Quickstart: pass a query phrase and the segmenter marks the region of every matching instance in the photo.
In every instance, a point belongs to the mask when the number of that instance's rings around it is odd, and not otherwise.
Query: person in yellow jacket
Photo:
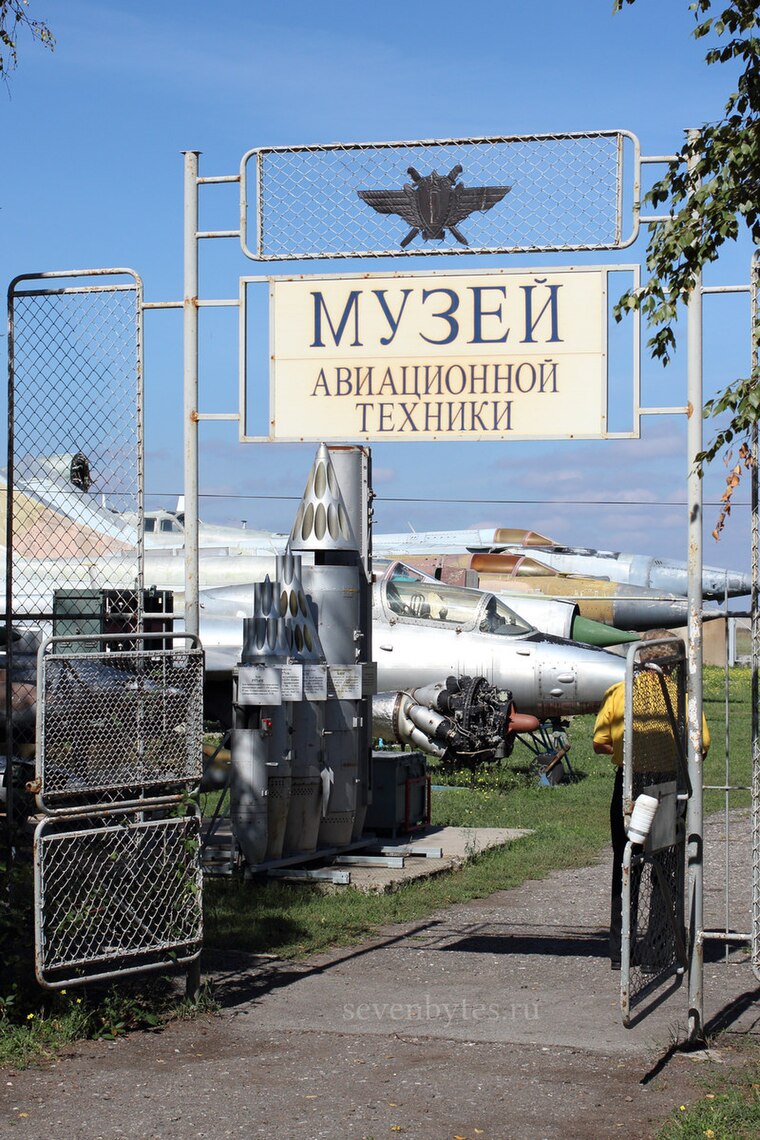
[[[622,917],[622,865],[626,839],[623,811],[623,773],[625,682],[619,682],[606,692],[596,718],[593,746],[596,753],[610,756],[615,767],[615,776],[610,807],[610,828],[613,853],[610,918],[609,952],[612,969],[620,969]],[[644,673],[637,676],[633,714],[636,745],[634,756],[634,772],[648,773],[654,782],[664,777],[675,776],[677,762],[676,745],[659,675],[652,673]],[[662,645],[642,650],[639,657],[640,662],[654,661],[673,656],[673,646]],[[642,635],[643,641],[673,638],[674,634],[666,630],[651,630]],[[703,715],[703,755],[707,754],[710,743],[709,729]],[[675,686],[666,680],[674,708],[676,701]]]

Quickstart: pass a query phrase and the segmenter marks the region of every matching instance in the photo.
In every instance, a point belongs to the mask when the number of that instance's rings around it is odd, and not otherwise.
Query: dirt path
[[[218,956],[208,964],[223,1011],[219,1017],[172,1025],[160,1034],[136,1034],[120,1042],[84,1042],[47,1067],[1,1075],[0,1135],[98,1138],[275,1137],[279,1140],[357,1140],[398,1135],[420,1140],[519,1140],[651,1136],[671,1109],[703,1095],[702,1077],[720,1084],[724,1065],[732,1065],[731,1034],[760,1031],[758,988],[743,953],[708,965],[705,972],[706,1017],[730,1028],[712,1058],[674,1053],[670,1047],[687,1022],[685,985],[673,991],[651,1016],[630,1030],[622,1029],[618,1009],[619,975],[611,973],[606,956],[605,923],[609,871],[606,860],[593,868],[552,874],[548,879],[441,911],[414,925],[388,927],[369,943],[316,957],[297,965],[236,955]],[[734,827],[731,855],[737,927],[746,927],[749,874],[749,821]],[[709,825],[708,848],[716,888],[723,880],[713,856],[720,839],[722,820]],[[722,913],[722,901],[708,885],[708,904]]]

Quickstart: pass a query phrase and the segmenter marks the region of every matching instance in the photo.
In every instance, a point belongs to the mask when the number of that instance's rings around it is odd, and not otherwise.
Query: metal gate
[[[630,1025],[637,1005],[642,1016],[648,1004],[659,1000],[664,986],[683,973],[687,965],[684,911],[685,864],[685,812],[690,789],[686,755],[685,674],[684,646],[680,639],[660,639],[632,646],[628,654],[625,693],[623,811],[628,837],[623,860],[621,1003],[624,1024]]]
[[[116,637],[95,638],[96,652],[88,653],[92,637],[50,639],[40,649],[38,678],[37,803],[47,815],[35,831],[35,892],[36,972],[40,983],[51,988],[194,961],[200,953],[202,940],[200,812],[188,797],[198,786],[201,777],[203,655],[196,638],[185,635],[152,634],[137,638],[137,647],[124,651]]]
[[[637,240],[643,227],[668,223],[669,213],[643,213],[642,190],[644,168],[671,162],[677,155],[643,155],[636,137],[623,131],[533,136],[254,148],[243,156],[238,174],[200,176],[198,151],[185,152],[185,242],[183,303],[185,343],[185,408],[195,413],[185,417],[186,569],[188,615],[197,622],[197,534],[190,529],[197,515],[198,427],[203,420],[237,420],[241,441],[272,438],[247,434],[247,322],[240,321],[240,370],[237,411],[206,413],[198,409],[198,315],[206,305],[227,305],[244,314],[246,286],[261,278],[240,278],[238,297],[202,298],[198,285],[199,244],[209,238],[238,240],[245,255],[257,262],[339,258],[626,248]],[[636,438],[642,414],[682,414],[687,417],[687,446],[689,650],[688,748],[684,749],[694,794],[685,802],[682,775],[676,779],[676,818],[680,843],[684,802],[688,808],[689,860],[688,1019],[691,1040],[701,1037],[703,1016],[703,873],[702,758],[696,746],[702,703],[702,485],[696,471],[697,457],[703,450],[702,417],[690,411],[702,407],[702,303],[707,293],[748,292],[748,286],[705,286],[697,273],[687,310],[687,392],[682,408],[641,407],[638,375],[639,339],[635,333],[634,431],[607,432],[606,438]],[[760,704],[759,700],[760,638],[758,547],[757,432],[753,435],[753,837],[752,956],[755,972],[760,978]],[[468,216],[459,238],[449,225],[445,240],[432,241],[430,228],[406,217],[402,197],[422,198],[436,189],[447,195],[478,185],[485,193],[479,208],[485,216]],[[199,187],[238,182],[241,206],[229,229],[202,230],[199,223]],[[634,864],[644,864],[644,894],[650,882],[671,881],[682,865],[681,854],[669,867],[663,854],[652,860],[645,847],[643,859],[633,850]],[[755,256],[750,280],[752,367],[758,366],[757,302],[758,260]],[[633,1000],[650,987],[652,976],[640,971],[632,986]],[[683,664],[678,664],[678,692],[683,682]],[[554,209],[557,186],[562,209]],[[682,918],[676,915],[673,923],[682,931]],[[679,742],[685,742],[679,718]]]
[[[189,796],[199,784],[202,764],[202,652],[196,637],[145,633],[143,565],[142,282],[131,270],[114,269],[26,275],[15,279],[9,290],[9,424],[5,614],[6,631],[6,750],[11,778],[35,753],[34,793],[44,818],[35,831],[36,973],[41,984],[51,988],[197,960],[202,938],[199,813]],[[8,864],[12,862],[12,788],[8,780]]]
[[[89,806],[142,806],[149,801],[167,801],[191,792],[200,781],[203,663],[197,640],[189,635],[144,634],[133,649],[122,649],[119,636],[50,638],[40,649],[38,676],[37,797],[39,808],[50,816],[82,811]]]

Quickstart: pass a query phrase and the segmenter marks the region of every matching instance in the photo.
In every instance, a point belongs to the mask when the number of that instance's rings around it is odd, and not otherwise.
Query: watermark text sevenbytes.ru
[[[502,1005],[470,1002],[466,999],[451,1002],[435,1001],[427,994],[419,1002],[379,1002],[343,1003],[343,1020],[360,1022],[381,1021],[407,1022],[442,1021],[448,1026],[454,1021],[463,1022],[481,1022],[505,1020],[538,1020],[539,1000],[513,1001]]]

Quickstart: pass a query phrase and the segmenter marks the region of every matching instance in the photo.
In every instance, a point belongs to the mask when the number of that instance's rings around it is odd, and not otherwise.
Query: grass
[[[554,869],[588,865],[609,836],[608,812],[611,781],[609,762],[594,755],[590,747],[593,717],[577,718],[572,737],[583,757],[584,777],[578,784],[541,789],[529,769],[532,756],[525,748],[491,773],[456,774],[452,780],[469,779],[473,787],[433,791],[432,806],[433,824],[467,827],[517,827],[531,829],[536,833],[505,848],[488,849],[451,874],[412,882],[390,895],[365,895],[350,888],[329,895],[303,885],[212,880],[204,888],[207,946],[299,957],[333,945],[346,945],[370,934],[384,924],[420,920],[440,908],[520,884],[527,878],[541,878]]]
[[[711,748],[705,761],[704,780],[705,785],[715,784],[750,785],[751,775],[751,669],[744,667],[730,669],[730,690],[726,695],[724,670],[714,667],[705,667],[703,674],[703,707],[711,734]],[[704,796],[705,815],[722,809],[724,805],[723,792],[705,791]],[[730,803],[732,807],[747,807],[751,801],[750,791],[732,792]],[[725,762],[726,714],[728,712],[728,727],[729,759],[727,767]]]
[[[746,1041],[738,1048],[733,1046],[735,1064],[721,1067],[720,1092],[709,1091],[692,1105],[684,1105],[676,1107],[657,1135],[658,1140],[753,1140],[760,1134],[760,1047],[756,1042]],[[707,1087],[715,1083],[708,1076],[701,1081]]]
[[[609,761],[592,751],[593,717],[577,717],[571,727],[571,761],[580,778],[575,784],[541,788],[531,770],[532,754],[519,745],[510,759],[487,771],[456,773],[450,781],[461,786],[433,792],[433,822],[440,825],[529,828],[533,834],[504,848],[488,849],[451,874],[410,883],[391,895],[365,895],[350,888],[330,894],[308,886],[211,878],[204,888],[206,946],[299,958],[333,946],[355,943],[390,923],[422,921],[438,909],[544,877],[553,870],[585,866],[596,860],[609,839],[609,802],[613,772]],[[0,909],[0,957],[6,962],[0,982],[0,1063],[22,1064],[77,1037],[118,1035],[133,1027],[152,1027],[186,1011],[171,979],[124,981],[105,991],[93,988],[50,995],[35,986],[32,967],[30,877],[26,868],[26,885],[16,894],[25,900],[12,917]],[[750,763],[750,670],[732,669],[729,704],[731,756],[728,768],[729,783],[748,784]],[[723,750],[724,716],[723,672],[707,667],[704,677],[705,708],[713,739],[704,774],[706,783],[721,784],[725,781]],[[714,811],[723,806],[722,793],[706,793],[705,811]],[[748,792],[733,793],[732,806],[749,804]]]
[[[38,986],[34,973],[32,867],[17,863],[10,886],[11,905],[6,898],[0,905],[0,1056],[0,1064],[22,1068],[53,1054],[72,1041],[88,1038],[114,1039],[134,1029],[154,1029],[177,1017],[193,1016],[210,1008],[210,999],[204,993],[197,1006],[188,1002],[180,989],[177,977],[150,975],[109,983],[94,983],[51,991]],[[0,880],[7,884],[4,867],[0,864]]]

